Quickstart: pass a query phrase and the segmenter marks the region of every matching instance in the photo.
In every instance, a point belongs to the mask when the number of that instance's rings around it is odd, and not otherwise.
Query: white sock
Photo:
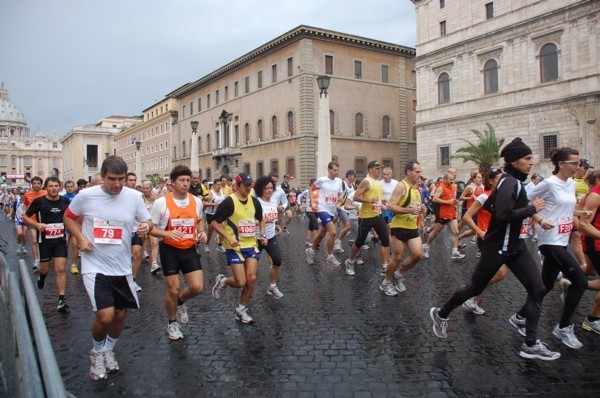
[[[277,287],[276,286],[276,284],[272,283],[268,286],[271,288]]]
[[[454,254],[459,253],[459,252],[458,248],[452,248],[452,254]]]
[[[96,341],[94,338],[93,340],[93,351],[98,352],[103,352],[104,350],[104,348],[105,340],[101,341]]]
[[[394,277],[399,278],[400,278],[404,275],[402,274],[398,271],[395,271],[394,273]]]
[[[245,305],[239,304],[237,310],[241,311],[245,309],[246,307]]]
[[[108,335],[107,336],[104,343],[104,351],[113,351],[114,347],[118,340],[118,338],[110,337],[112,336]]]

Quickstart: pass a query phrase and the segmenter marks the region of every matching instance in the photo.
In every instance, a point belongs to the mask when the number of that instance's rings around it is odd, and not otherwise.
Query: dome
[[[8,92],[4,86],[4,82],[2,82],[0,86],[0,125],[4,122],[14,122],[26,124],[27,123],[25,118],[18,106],[17,106],[10,100]]]

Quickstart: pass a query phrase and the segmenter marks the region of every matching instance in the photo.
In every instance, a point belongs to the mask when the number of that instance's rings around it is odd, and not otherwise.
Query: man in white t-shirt
[[[398,183],[398,180],[392,178],[393,176],[393,172],[392,168],[388,167],[384,167],[382,171],[383,173],[383,180],[381,181],[382,187],[382,203],[383,207],[382,210],[382,214],[389,228],[389,225],[394,215],[387,210],[387,203],[391,197]]]
[[[123,159],[114,155],[106,158],[101,166],[102,184],[81,191],[72,201],[65,213],[64,220],[65,225],[76,238],[81,254],[81,274],[93,308],[96,313],[92,326],[93,346],[90,355],[90,377],[95,380],[106,379],[107,375],[120,369],[115,357],[113,349],[124,327],[127,308],[140,308],[132,277],[131,258],[131,239],[133,227],[137,227],[138,234],[147,234],[150,228],[150,215],[138,191],[124,187],[127,173],[127,166]],[[77,221],[82,218],[82,225]]]

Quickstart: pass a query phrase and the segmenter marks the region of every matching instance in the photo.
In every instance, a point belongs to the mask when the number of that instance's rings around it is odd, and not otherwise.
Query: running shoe
[[[525,337],[526,335],[526,319],[524,318],[520,318],[516,312],[515,314],[513,314],[509,320],[509,323],[516,328],[521,336]]]
[[[466,257],[466,255],[460,252],[456,251],[452,253],[450,258],[453,259],[462,259]]]
[[[37,285],[38,289],[43,289],[45,285],[45,281],[46,277],[45,275],[38,274]]]
[[[226,249],[223,244],[218,244],[217,246],[217,250],[222,253],[225,253],[226,251]]]
[[[481,251],[479,250],[477,250],[476,254],[476,258],[480,258],[481,256]]]
[[[475,314],[479,315],[483,315],[485,314],[485,310],[480,307],[476,301],[475,298],[470,298],[462,304],[462,308]]]
[[[152,262],[150,272],[151,270],[151,274],[155,274],[161,270],[161,266],[156,262]]]
[[[349,259],[346,259],[345,261],[346,273],[349,275],[355,275],[354,263]]]
[[[337,239],[334,242],[334,250],[337,252],[344,253],[344,249],[342,248],[342,244],[341,240]]]
[[[554,328],[552,334],[558,339],[565,345],[570,348],[575,349],[580,349],[583,345],[577,338],[574,332],[574,325],[572,324],[568,326],[560,329],[558,323]]]
[[[89,375],[94,380],[103,380],[107,378],[107,375],[104,361],[104,357],[103,353],[94,351],[92,350],[90,353],[90,363],[91,363]]]
[[[204,251],[205,253],[209,253],[210,251],[210,249],[207,243],[204,247]]]
[[[182,325],[188,324],[189,320],[186,303],[185,305],[185,302],[184,304],[177,306],[176,317],[177,321]]]
[[[387,264],[384,265],[383,264],[380,270],[380,274],[381,276],[385,276],[387,273]]]
[[[111,351],[105,351],[103,352],[104,356],[104,362],[105,368],[107,373],[113,373],[119,370],[120,368],[118,363],[116,360],[115,356],[114,351],[110,350]]]
[[[150,254],[146,251],[144,251],[143,254],[143,258],[146,259],[150,257]]]
[[[586,316],[582,324],[582,328],[587,331],[592,332],[599,334],[600,334],[600,318],[599,320],[591,321]]]
[[[66,299],[59,299],[57,307],[57,310],[60,312],[68,312],[70,307],[67,302]]]
[[[33,265],[32,268],[33,271],[38,270],[39,266],[39,260],[35,260]]]
[[[312,243],[310,241],[306,241],[305,244],[305,248],[309,248],[312,247]]]
[[[283,231],[284,233],[289,235],[290,233],[287,227],[284,227]]]
[[[466,248],[467,245],[463,243],[459,243],[458,245],[458,249],[462,249]]]
[[[212,289],[212,293],[214,300],[218,300],[222,297],[223,291],[226,287],[227,286],[222,284],[222,280],[226,278],[223,274],[220,274],[216,276],[216,281]]]
[[[21,254],[26,254],[28,253],[27,249],[23,246],[21,252],[23,253]]]
[[[327,260],[326,260],[328,264],[336,267],[340,265],[341,264],[334,255],[328,255]]]
[[[429,245],[425,244],[424,244],[422,248],[423,250],[423,257],[424,259],[428,259],[430,258],[430,254]]]
[[[79,272],[78,268],[76,264],[72,264],[71,269],[71,271],[72,275],[76,275],[80,273]]]
[[[397,290],[392,282],[390,282],[386,284],[384,279],[384,281],[380,284],[379,289],[387,295],[390,296],[395,296],[399,295]]]
[[[406,288],[405,283],[404,285],[405,280],[404,276],[398,277],[397,277],[394,275],[392,282],[399,293],[402,293],[406,291]]]
[[[134,285],[136,292],[141,292],[142,290],[142,289],[134,280]]]
[[[180,324],[176,321],[168,324],[167,331],[169,339],[174,341],[178,340],[182,340],[184,337],[181,331],[180,330]]]
[[[561,354],[558,352],[553,352],[548,349],[546,345],[539,340],[536,340],[536,343],[530,347],[523,343],[519,355],[524,358],[531,359],[538,359],[546,361],[552,361],[560,358]]]
[[[369,246],[365,244],[366,245],[362,245],[360,249],[363,250],[370,250],[370,247]]]
[[[267,294],[272,295],[274,298],[279,299],[283,297],[284,296],[282,292],[279,290],[277,286],[273,286],[275,287],[269,287],[267,291]]]
[[[21,254],[22,252],[22,247],[20,246],[18,246],[16,252],[17,254]]]
[[[476,239],[474,235],[471,239],[471,244],[476,245]]]
[[[315,251],[310,247],[305,250],[306,258],[308,264],[314,264],[314,259]]]
[[[440,308],[432,307],[430,310],[430,317],[433,323],[433,327],[432,327],[434,335],[440,338],[447,338],[447,325],[448,319],[441,318],[439,315]]]
[[[359,258],[356,259],[356,265],[364,265],[364,261],[363,259],[359,257]]]
[[[243,308],[245,309],[236,309],[235,312],[235,319],[242,322],[242,323],[249,324],[253,322],[253,318],[247,314],[247,308]]]

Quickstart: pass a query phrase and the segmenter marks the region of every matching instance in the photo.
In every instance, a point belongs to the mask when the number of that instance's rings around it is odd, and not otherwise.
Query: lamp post
[[[198,163],[198,149],[197,130],[199,122],[194,120],[190,122],[192,130],[190,150],[191,152],[190,168],[192,172],[196,172],[199,170]]]
[[[329,103],[327,93],[331,77],[323,75],[317,77],[317,83],[320,90],[319,99],[319,113],[317,151],[316,154],[317,159],[316,176],[318,176],[322,173],[327,174],[327,165],[332,159],[331,137],[329,129],[330,124]]]
[[[142,142],[137,140],[136,141],[135,143],[136,147],[136,174],[141,182],[141,180],[143,180],[141,173],[142,166],[141,157],[141,152],[140,150]]]

